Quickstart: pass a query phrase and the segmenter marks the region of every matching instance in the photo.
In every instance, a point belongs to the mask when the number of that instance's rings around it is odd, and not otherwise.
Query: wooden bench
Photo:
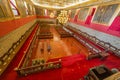
[[[75,28],[66,26],[65,28],[71,31],[71,33],[72,31],[74,35],[75,34],[79,36],[79,35],[82,36],[88,40],[93,42],[96,46],[98,46],[106,51],[106,52],[109,51],[113,53],[117,56],[120,57],[120,50],[117,48],[111,45],[110,43],[106,42],[100,40],[94,36],[92,36],[86,33],[87,32],[82,32],[82,31]],[[87,41],[83,41],[81,40],[75,36],[73,36],[77,38],[76,39],[82,42],[83,43]],[[89,46],[91,49],[91,46],[87,45],[89,49]]]

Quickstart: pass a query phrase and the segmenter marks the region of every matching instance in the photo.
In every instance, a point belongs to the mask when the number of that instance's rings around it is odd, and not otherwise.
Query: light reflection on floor
[[[54,36],[53,39],[55,41],[59,41],[59,38],[56,36]]]

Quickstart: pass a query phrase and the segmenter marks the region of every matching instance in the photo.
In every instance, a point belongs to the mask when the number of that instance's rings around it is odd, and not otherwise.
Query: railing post
[[[15,68],[14,69],[20,77],[22,74],[21,75],[19,68],[17,67]]]

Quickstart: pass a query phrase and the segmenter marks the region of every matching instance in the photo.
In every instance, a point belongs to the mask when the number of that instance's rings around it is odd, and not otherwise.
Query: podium
[[[91,68],[88,75],[92,75],[92,77],[96,80],[102,80],[109,76],[111,76],[113,74],[112,71],[105,66],[103,65],[102,65],[95,67]]]

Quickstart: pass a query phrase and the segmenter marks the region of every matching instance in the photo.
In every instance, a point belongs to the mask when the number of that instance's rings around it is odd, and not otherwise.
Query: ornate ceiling
[[[86,6],[92,4],[92,5],[106,2],[113,1],[120,1],[120,0],[30,0],[34,5],[45,8],[54,9],[72,9],[73,7],[77,7]]]
[[[64,8],[68,8],[68,7],[74,6],[79,4],[81,4],[86,2],[93,1],[93,0],[31,0],[33,2],[34,5],[41,6],[41,7],[46,7],[46,8],[54,8],[54,9],[64,9]],[[95,0],[94,1],[95,1]]]

